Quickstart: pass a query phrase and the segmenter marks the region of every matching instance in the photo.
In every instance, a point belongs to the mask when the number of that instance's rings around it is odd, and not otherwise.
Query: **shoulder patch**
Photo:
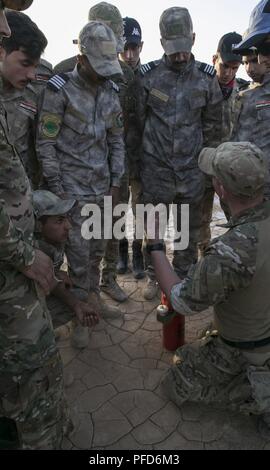
[[[140,71],[141,75],[143,76],[150,71],[154,69],[159,65],[160,61],[154,61],[150,62],[141,66]]]
[[[48,88],[55,92],[57,92],[66,85],[66,84],[69,80],[70,79],[69,76],[63,73],[57,75],[55,75],[51,78],[48,80],[47,85]]]
[[[212,77],[215,77],[216,73],[215,67],[205,63],[201,63],[199,66],[199,70],[203,72]]]
[[[113,80],[109,80],[109,82],[111,86],[114,90],[115,91],[118,93],[120,92],[120,88],[119,87]]]
[[[29,113],[34,116],[37,114],[37,107],[33,102],[23,101],[22,101],[19,106],[19,108],[23,110],[28,112]]]

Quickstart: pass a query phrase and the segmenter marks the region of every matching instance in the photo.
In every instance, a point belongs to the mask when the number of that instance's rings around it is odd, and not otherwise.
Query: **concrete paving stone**
[[[164,374],[163,371],[155,369],[151,369],[153,370],[143,370],[141,371],[143,378],[144,384],[144,388],[149,391],[154,391],[158,386],[160,382],[160,381]]]
[[[191,441],[195,441],[202,442],[202,430],[199,422],[181,422],[178,427],[178,433],[186,439],[186,440]]]
[[[76,380],[71,386],[66,389],[65,387],[65,393],[69,404],[72,404],[78,400],[79,398],[87,389],[86,385],[80,380]]]
[[[122,417],[124,418],[120,420],[96,421],[95,424],[95,431],[93,444],[93,448],[100,446],[106,447],[115,443],[120,439],[131,431],[132,427],[126,418]]]
[[[165,440],[168,436],[168,435],[165,431],[155,424],[150,420],[147,420],[147,421],[132,431],[132,435],[136,440],[140,444],[144,444],[151,445],[155,444],[160,443]]]
[[[119,440],[117,443],[112,446],[107,447],[105,451],[112,450],[146,450],[150,451],[154,448],[151,446],[143,444],[139,444],[130,433],[128,435]]]
[[[139,302],[132,300],[127,300],[123,305],[123,310],[129,315],[133,314],[134,313],[141,313],[145,315],[144,308],[144,304],[141,300],[141,302]]]
[[[161,443],[157,446],[155,444],[154,449],[157,450],[175,450],[173,451],[182,450],[203,450],[204,447],[202,442],[195,442],[188,441],[182,436],[176,432],[173,433],[173,434],[168,437],[165,441]]]
[[[173,357],[175,353],[174,352],[170,352],[166,350],[163,347],[163,352],[162,356],[161,361],[169,365],[170,367],[173,363]]]
[[[73,446],[71,442],[70,442],[68,438],[64,438],[61,445],[61,450],[71,450]]]
[[[114,385],[118,392],[122,392],[136,390],[143,390],[144,388],[144,381],[140,370],[126,368],[126,370],[119,376],[113,381],[113,385]]]
[[[125,322],[124,316],[125,316],[123,312],[123,316],[115,319],[107,319],[106,322],[107,324],[112,326],[116,328],[122,328]]]
[[[225,412],[219,412],[211,410],[209,406],[208,411],[203,413],[200,417],[200,424],[202,435],[202,441],[205,443],[217,441],[222,438],[223,435],[228,428],[229,422],[229,418]],[[183,427],[182,430],[183,432]]]
[[[122,330],[132,333],[134,333],[139,330],[142,324],[142,322],[140,321],[126,321],[122,327]]]
[[[168,370],[168,369],[170,366],[167,362],[159,361],[158,360],[157,368],[164,371]]]
[[[62,349],[60,351],[61,356],[64,367],[65,366],[67,365],[75,359],[80,353],[80,351],[75,349],[70,346],[70,347]]]
[[[138,286],[136,281],[134,280],[135,281],[123,282],[122,287],[126,294],[134,300],[133,298],[133,294],[135,294],[138,290]]]
[[[184,421],[188,421],[195,422],[199,421],[200,417],[210,409],[206,405],[200,404],[196,404],[189,402],[185,402],[181,407],[181,413],[183,420]]]
[[[129,332],[123,331],[113,327],[114,326],[107,325],[107,329],[106,330],[110,337],[112,342],[112,344],[119,344],[123,342],[125,340],[130,337],[131,334]]]
[[[115,406],[125,414],[130,422],[133,426],[137,426],[141,424],[145,421],[152,415],[159,410],[164,406],[164,401],[151,392],[145,391],[132,391],[128,392],[119,394],[110,401]]]
[[[157,360],[153,359],[149,359],[145,358],[146,359],[139,359],[133,360],[130,364],[131,367],[133,368],[146,369],[144,370],[151,369],[156,369],[157,367]]]
[[[160,305],[161,301],[160,302],[160,297],[155,299],[151,301],[144,301],[144,309],[145,313],[152,314],[156,314],[156,310],[158,305]],[[143,295],[142,298],[143,300]]]
[[[85,412],[91,412],[95,411],[112,398],[117,395],[115,388],[110,384],[108,385],[94,388],[83,393],[81,396],[79,401],[81,409]]]
[[[100,368],[100,364],[102,364],[104,360],[98,350],[94,350],[84,349],[79,355],[80,362],[81,361],[85,363],[90,367],[97,367],[98,369]]]
[[[165,405],[165,407],[156,413],[151,417],[151,421],[161,428],[167,433],[170,434],[174,431],[175,431],[177,427],[182,420],[181,415],[179,408],[175,406],[172,402],[170,402]]]
[[[95,332],[95,334],[93,334],[89,344],[89,349],[91,350],[105,347],[113,345],[110,337],[106,331],[103,330],[99,332]]]
[[[104,361],[104,362],[101,369],[102,373],[107,380],[107,381],[111,383],[128,370],[130,370],[131,369],[127,366],[108,361]]]
[[[98,370],[97,368],[91,367],[86,375],[81,379],[84,384],[86,385],[87,389],[91,389],[97,387],[107,385],[110,381],[106,379],[106,378],[102,372],[102,370]]]
[[[152,331],[159,331],[163,328],[162,327],[161,323],[156,320],[155,315],[153,312],[147,317],[143,325],[143,329],[145,330]]]
[[[263,449],[265,445],[265,441],[262,439],[257,431],[256,417],[251,417],[238,414],[240,415],[230,416],[230,425],[226,428],[222,439],[226,441],[230,446],[231,449],[236,450],[258,450]]]
[[[160,332],[158,331],[154,332],[145,330],[142,328],[140,330],[133,334],[133,337],[138,343],[139,344],[145,345],[151,343],[149,342],[153,342],[154,344],[158,343],[158,342],[160,338]]]
[[[107,402],[98,410],[92,413],[93,423],[104,421],[106,422],[109,421],[120,421],[124,419],[125,419],[125,415],[117,408],[114,406],[109,402]]]
[[[65,368],[66,371],[73,374],[75,380],[80,379],[91,371],[91,367],[89,365],[77,358],[76,357],[73,361],[68,364]]]
[[[78,419],[79,417],[79,423],[77,428],[74,433],[72,433],[69,437],[69,439],[74,446],[78,449],[82,450],[86,450],[91,449],[92,445],[93,437],[93,425],[92,420],[89,414],[87,413],[80,413]]]
[[[123,351],[119,345],[114,345],[109,347],[103,348],[100,352],[101,356],[105,359],[109,360],[109,361],[118,363],[119,364],[126,365],[130,363],[130,359],[127,354]]]

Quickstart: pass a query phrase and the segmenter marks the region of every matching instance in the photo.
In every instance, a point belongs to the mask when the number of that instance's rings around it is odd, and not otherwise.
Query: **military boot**
[[[124,291],[117,282],[117,280],[112,277],[108,279],[102,283],[100,287],[102,291],[109,295],[112,299],[118,302],[125,302],[128,298],[127,294]]]
[[[116,269],[117,274],[124,274],[127,272],[128,268],[128,240],[125,238],[119,242],[119,257]]]
[[[83,349],[87,347],[89,343],[89,331],[88,327],[85,327],[79,324],[80,325],[75,326],[74,330],[71,336],[71,343],[74,348],[79,349]]]
[[[132,247],[133,255],[132,263],[133,267],[133,274],[135,279],[142,279],[145,277],[144,266],[144,260],[142,250],[142,241],[136,240],[133,243]]]
[[[154,299],[158,292],[158,285],[156,281],[149,278],[148,277],[147,283],[144,289],[143,290],[143,296],[145,300],[149,300],[149,301]]]
[[[88,296],[88,301],[89,305],[93,306],[97,313],[100,317],[105,319],[107,318],[114,319],[123,318],[124,315],[122,311],[117,307],[115,307],[105,303],[101,298],[99,293],[95,292],[90,292]]]

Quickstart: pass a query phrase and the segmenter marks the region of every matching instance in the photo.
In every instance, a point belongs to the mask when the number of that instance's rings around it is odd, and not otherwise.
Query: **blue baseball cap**
[[[263,42],[266,36],[270,34],[270,0],[262,0],[254,9],[251,14],[248,30],[246,37],[235,47],[234,46],[233,52],[236,54],[242,53],[251,48]]]
[[[134,18],[126,17],[124,19],[123,17],[124,33],[124,40],[125,44],[134,44],[138,45],[141,44],[142,40],[142,33],[140,25]]]

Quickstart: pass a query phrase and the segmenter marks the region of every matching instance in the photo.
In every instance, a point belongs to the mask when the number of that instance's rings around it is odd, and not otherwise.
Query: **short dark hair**
[[[45,49],[48,43],[47,39],[43,33],[33,21],[25,14],[17,11],[10,10],[6,12],[7,19],[11,32],[11,37],[4,37],[2,41],[2,46],[8,54],[20,49],[33,60],[38,60]]]

